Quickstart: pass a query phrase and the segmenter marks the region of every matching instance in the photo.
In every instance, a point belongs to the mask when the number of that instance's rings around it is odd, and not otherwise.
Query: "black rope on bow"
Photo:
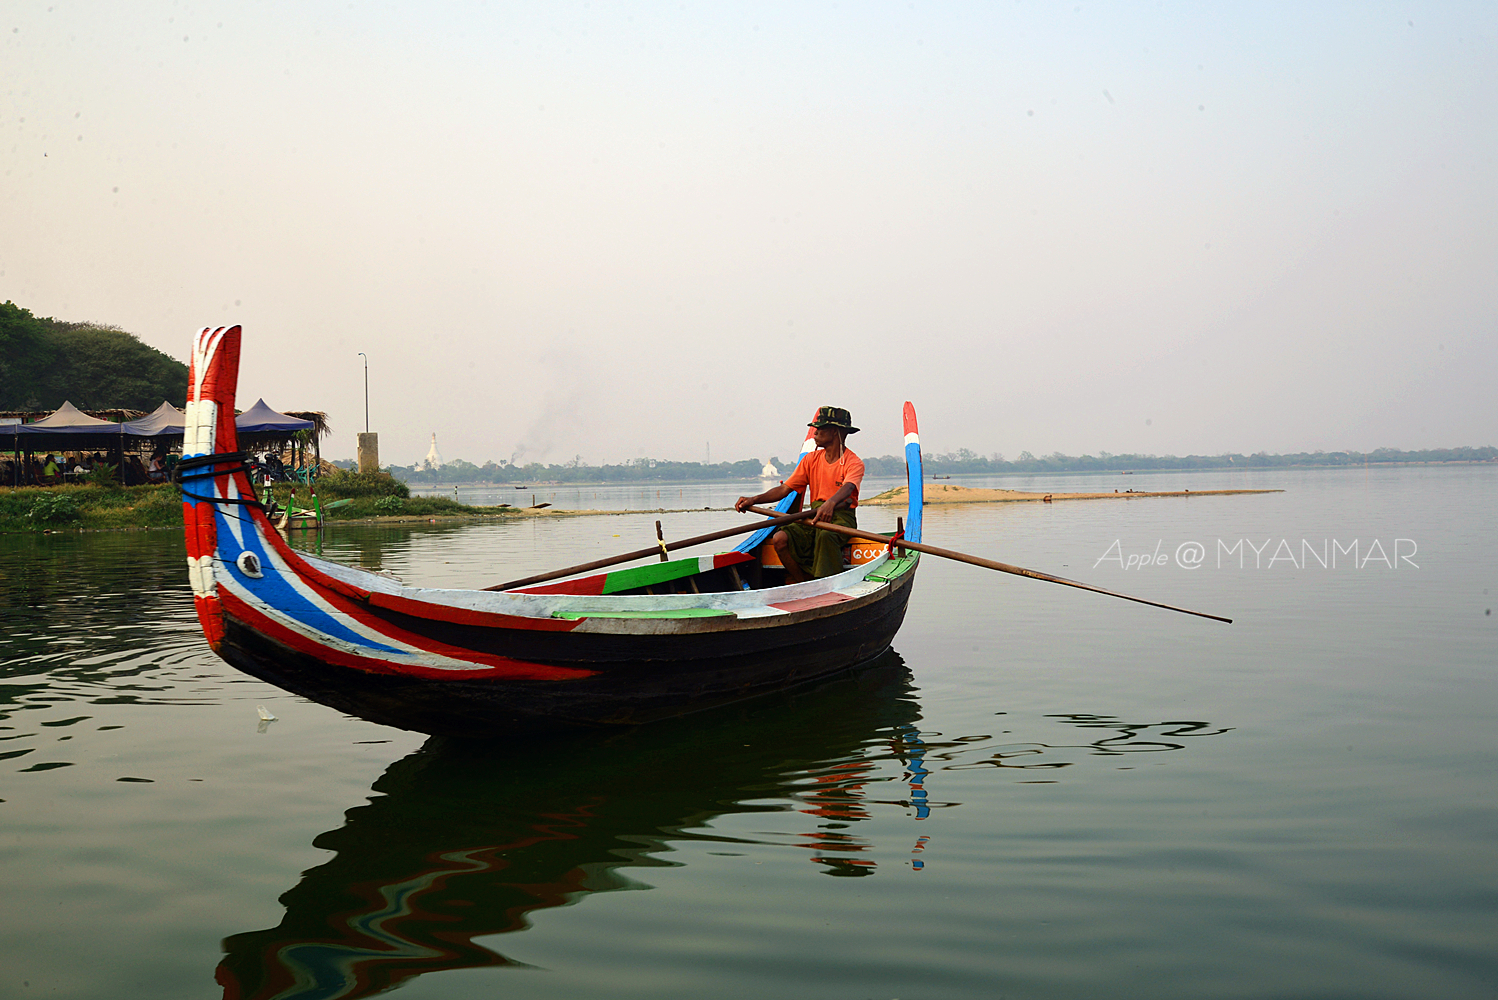
[[[203,502],[259,507],[264,510],[264,503],[252,495],[252,499],[205,496],[190,492],[181,486],[183,479],[210,479],[219,475],[231,475],[240,471],[248,474],[252,471],[247,463],[249,453],[241,451],[232,453],[220,453],[189,457],[179,461],[172,473],[172,479],[178,486],[184,497]],[[228,470],[217,470],[217,466],[226,464],[233,465]]]
[[[232,453],[217,453],[183,458],[177,463],[173,474],[175,479],[179,480],[191,473],[195,476],[209,476],[249,470],[246,463],[250,453],[240,451]],[[223,473],[211,471],[216,465],[233,463],[236,467]],[[198,471],[208,467],[208,472]]]

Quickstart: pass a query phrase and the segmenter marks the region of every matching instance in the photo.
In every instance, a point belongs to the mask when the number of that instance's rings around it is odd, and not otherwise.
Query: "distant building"
[[[763,467],[760,474],[762,478],[777,478],[781,475],[779,471],[773,464],[766,462]]]
[[[431,470],[439,469],[444,463],[437,446],[437,437],[435,431],[432,435],[431,446],[422,464],[424,468]]]

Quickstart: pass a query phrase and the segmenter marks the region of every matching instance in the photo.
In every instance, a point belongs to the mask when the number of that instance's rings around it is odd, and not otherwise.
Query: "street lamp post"
[[[374,473],[379,471],[378,444],[377,435],[369,431],[368,370],[368,357],[363,351],[357,353],[364,361],[365,405],[366,429],[364,433],[358,435],[358,464],[360,473]]]
[[[363,352],[358,352],[358,356],[364,359],[364,390],[365,404],[366,426],[366,433],[369,433],[369,415],[368,392],[368,370],[367,355]]]

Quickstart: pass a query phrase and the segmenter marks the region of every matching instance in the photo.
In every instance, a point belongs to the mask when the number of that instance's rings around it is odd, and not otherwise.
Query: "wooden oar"
[[[824,522],[813,522],[814,527],[850,538],[881,542],[989,569],[1076,588],[1164,609],[1206,618],[1230,624],[1232,619],[1152,601],[1112,591],[1045,573],[951,550]],[[760,514],[775,513],[752,505],[747,511]],[[762,521],[754,527],[765,526]]]
[[[739,526],[669,543],[659,542],[654,546],[502,584],[484,588],[489,591],[502,591],[535,584],[655,555],[662,554],[662,549],[672,550],[694,546],[734,535],[743,534],[811,517],[816,510],[808,509],[792,514],[783,514],[772,510],[768,512],[769,520]]]

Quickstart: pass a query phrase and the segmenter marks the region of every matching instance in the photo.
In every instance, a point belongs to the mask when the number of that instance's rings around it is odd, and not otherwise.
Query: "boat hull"
[[[292,549],[266,516],[238,443],[234,414],[241,331],[236,327],[201,331],[194,345],[185,418],[184,455],[176,470],[184,498],[187,562],[197,612],[209,645],[230,665],[284,689],[370,721],[436,735],[493,738],[531,729],[645,723],[824,680],[885,653],[904,619],[919,556],[891,551],[834,576],[764,588],[756,571],[746,583],[735,568],[749,560],[744,552],[691,557],[528,589],[447,590],[408,586],[391,576],[315,558]],[[919,497],[919,453],[912,409],[906,404],[907,462]],[[907,533],[918,541],[919,510],[913,507]]]
[[[681,634],[538,633],[522,630],[482,629],[483,635],[445,635],[503,655],[570,669],[581,676],[567,679],[433,678],[371,672],[335,664],[281,642],[258,626],[226,614],[219,654],[237,669],[307,698],[373,722],[436,735],[485,738],[563,726],[634,725],[705,710],[748,698],[822,681],[876,659],[887,650],[903,621],[915,573],[913,567],[876,598],[799,614],[796,620],[758,628],[744,626]]]

